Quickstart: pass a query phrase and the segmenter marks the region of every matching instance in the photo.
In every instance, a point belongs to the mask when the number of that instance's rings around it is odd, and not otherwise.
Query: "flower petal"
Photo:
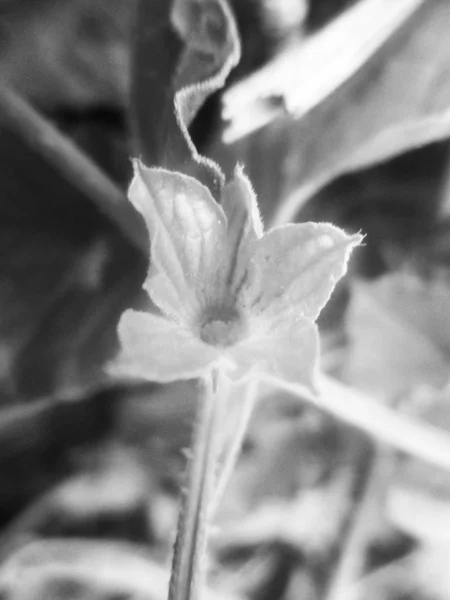
[[[198,297],[215,256],[220,253],[226,237],[226,218],[222,209],[215,201],[208,189],[192,177],[161,169],[144,167],[139,161],[135,161],[135,174],[129,190],[129,199],[145,220],[151,239],[151,263],[149,275],[144,286],[155,303],[165,313],[182,319],[196,311]]]
[[[255,194],[249,180],[244,173],[242,167],[236,167],[233,179],[225,185],[222,193],[221,204],[227,218],[229,230],[236,229],[240,232],[240,237],[245,239],[249,242],[261,237],[263,233],[263,227]]]
[[[220,353],[212,346],[204,344],[188,330],[169,320],[149,313],[138,312],[133,310],[127,310],[122,316],[118,328],[119,337],[122,347],[122,352],[110,366],[109,370],[112,375],[124,377],[135,377],[157,382],[167,382],[182,379],[188,379],[200,376],[215,362],[220,359]]]
[[[254,243],[253,252],[250,262],[247,280],[242,299],[243,303],[254,312],[268,311],[273,315],[290,307],[295,306],[298,313],[314,321],[328,300],[338,280],[345,274],[350,253],[353,247],[357,246],[363,238],[358,234],[350,236],[338,228],[330,224],[303,223],[286,225],[272,230]]]
[[[227,295],[235,296],[235,292],[239,287],[246,274],[250,251],[250,244],[262,236],[263,228],[259,213],[255,194],[248,179],[244,174],[241,168],[237,167],[233,178],[222,190],[221,205],[227,218],[227,231],[226,250],[222,258],[218,282],[225,286]]]
[[[245,340],[230,350],[230,356],[237,368],[230,374],[233,378],[238,379],[245,376],[252,368],[269,376],[302,385],[310,389],[314,389],[319,350],[319,342],[317,326],[311,321],[306,319],[297,312],[291,309],[281,315],[267,327],[263,322],[259,327],[256,323],[250,324],[251,328],[255,333]]]

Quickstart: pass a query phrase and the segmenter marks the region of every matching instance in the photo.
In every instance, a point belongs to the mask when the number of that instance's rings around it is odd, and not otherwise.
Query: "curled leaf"
[[[135,46],[132,60],[131,119],[134,135],[134,155],[141,157],[147,165],[157,165],[192,175],[208,186],[213,193],[218,193],[223,183],[223,175],[216,164],[199,156],[190,139],[187,128],[198,109],[209,95],[223,85],[228,74],[239,58],[240,52],[239,40],[234,20],[225,0],[161,0],[154,2],[140,0],[137,13]]]

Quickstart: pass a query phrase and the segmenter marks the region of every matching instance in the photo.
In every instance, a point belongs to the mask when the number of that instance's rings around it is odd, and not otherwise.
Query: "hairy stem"
[[[187,487],[183,491],[183,496],[174,551],[169,589],[169,600],[198,600],[202,584],[209,510],[209,505],[213,492],[215,480],[215,473],[220,447],[220,429],[223,419],[223,414],[227,394],[224,388],[224,380],[220,378],[219,372],[215,371],[203,380],[204,393],[201,399],[194,437],[192,453],[189,460]]]

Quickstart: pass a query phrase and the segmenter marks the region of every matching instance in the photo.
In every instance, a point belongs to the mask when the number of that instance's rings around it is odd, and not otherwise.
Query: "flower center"
[[[242,337],[243,331],[243,321],[241,315],[235,308],[223,307],[213,307],[206,311],[200,327],[200,338],[207,344],[216,346],[225,347],[233,345]]]

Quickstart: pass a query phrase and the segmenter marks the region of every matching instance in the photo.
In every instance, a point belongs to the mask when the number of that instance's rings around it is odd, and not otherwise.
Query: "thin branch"
[[[209,507],[214,488],[215,474],[220,446],[220,430],[223,420],[223,411],[226,406],[227,392],[225,382],[216,371],[204,379],[204,392],[199,409],[199,414],[194,435],[192,454],[189,462],[187,487],[183,492],[182,502],[174,551],[169,591],[169,600],[198,600],[202,593],[202,576],[208,523],[210,514]]]
[[[13,90],[9,89],[5,82],[0,81],[0,128],[7,130],[22,139],[23,143],[45,159],[67,181],[95,204],[109,220],[113,222],[129,242],[147,255],[148,249],[148,239],[142,226],[130,203],[126,201],[124,193],[69,140]]]
[[[349,594],[357,582],[362,579],[365,561],[367,544],[376,521],[380,513],[380,497],[386,485],[392,471],[393,461],[392,452],[376,446],[366,475],[362,491],[358,497],[356,509],[352,515],[352,520],[346,538],[343,543],[337,566],[331,580],[326,600],[347,600]]]
[[[266,383],[290,392],[303,401],[308,402],[329,413],[342,421],[363,431],[379,442],[429,463],[450,472],[450,435],[436,427],[430,425],[424,421],[402,413],[388,406],[355,389],[345,385],[330,377],[322,375],[318,394],[314,395],[303,387],[295,384],[269,378],[265,378]]]

